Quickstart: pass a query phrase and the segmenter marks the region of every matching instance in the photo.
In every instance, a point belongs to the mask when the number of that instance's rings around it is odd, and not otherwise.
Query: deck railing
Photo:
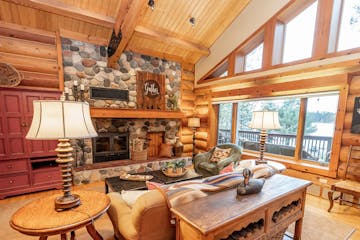
[[[303,141],[303,153],[305,152],[307,153],[303,155],[307,155],[306,159],[322,162],[329,162],[330,155],[332,142],[332,137],[318,136],[304,136]],[[290,147],[295,149],[296,143],[296,134],[285,134],[269,133],[267,139],[266,143],[281,147],[283,146]],[[242,131],[238,130],[237,137],[238,141],[237,144],[243,146],[245,142],[250,142],[257,143],[259,140],[259,132],[253,131]],[[221,129],[220,128],[218,136],[218,144],[229,142],[231,141],[231,130]]]

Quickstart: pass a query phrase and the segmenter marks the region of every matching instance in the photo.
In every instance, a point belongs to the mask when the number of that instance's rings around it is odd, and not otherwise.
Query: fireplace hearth
[[[93,159],[93,163],[107,162],[109,161],[129,159],[129,136],[128,132],[124,133],[99,133],[98,137],[93,138],[93,152],[94,154]]]

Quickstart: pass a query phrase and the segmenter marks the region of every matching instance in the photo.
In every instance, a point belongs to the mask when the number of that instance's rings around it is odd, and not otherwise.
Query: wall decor
[[[0,63],[0,86],[9,87],[14,87],[20,84],[20,83],[23,78],[22,74],[17,71],[12,65],[5,63]]]
[[[352,133],[359,134],[360,134],[360,97],[355,97],[354,104],[353,115],[352,120],[352,124],[350,132]]]
[[[165,110],[165,75],[161,74],[156,74],[148,72],[137,71],[136,76],[137,74],[137,107],[140,109],[148,109],[161,110]]]

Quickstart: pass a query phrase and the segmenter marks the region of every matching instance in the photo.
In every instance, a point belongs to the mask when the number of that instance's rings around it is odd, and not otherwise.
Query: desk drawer
[[[28,174],[21,174],[23,175],[0,177],[0,189],[9,189],[19,187],[25,187],[30,185]]]
[[[62,180],[60,171],[58,167],[54,168],[49,168],[49,170],[45,171],[33,171],[33,183],[34,185],[39,184],[49,183],[53,182],[60,181]]]
[[[26,159],[22,159],[20,160],[14,160],[0,161],[0,174],[9,174],[19,172],[23,172],[28,171],[28,166],[27,161]]]

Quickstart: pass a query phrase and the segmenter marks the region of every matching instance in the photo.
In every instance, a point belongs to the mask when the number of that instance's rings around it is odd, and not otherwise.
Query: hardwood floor
[[[7,198],[3,200],[0,200],[0,240],[24,240],[37,239],[39,238],[24,235],[12,229],[8,223],[13,213],[19,208],[25,204],[37,198],[48,196],[62,191],[59,190],[49,190],[51,191],[46,191],[18,196]],[[326,212],[329,205],[328,200],[323,199],[307,194],[306,206],[310,206],[325,218],[330,218],[337,221],[340,221],[356,229],[349,239],[352,240],[356,240],[360,239],[360,209],[347,206],[340,206],[337,202],[330,213]],[[105,215],[95,221],[95,227],[99,232],[103,236],[104,240],[113,240],[113,231],[111,223],[107,215]],[[75,189],[90,190],[104,192],[104,182],[98,182],[81,186],[75,187]],[[84,227],[76,231],[77,240],[87,240],[90,238]],[[54,236],[47,238],[50,240],[60,239],[60,236]]]

